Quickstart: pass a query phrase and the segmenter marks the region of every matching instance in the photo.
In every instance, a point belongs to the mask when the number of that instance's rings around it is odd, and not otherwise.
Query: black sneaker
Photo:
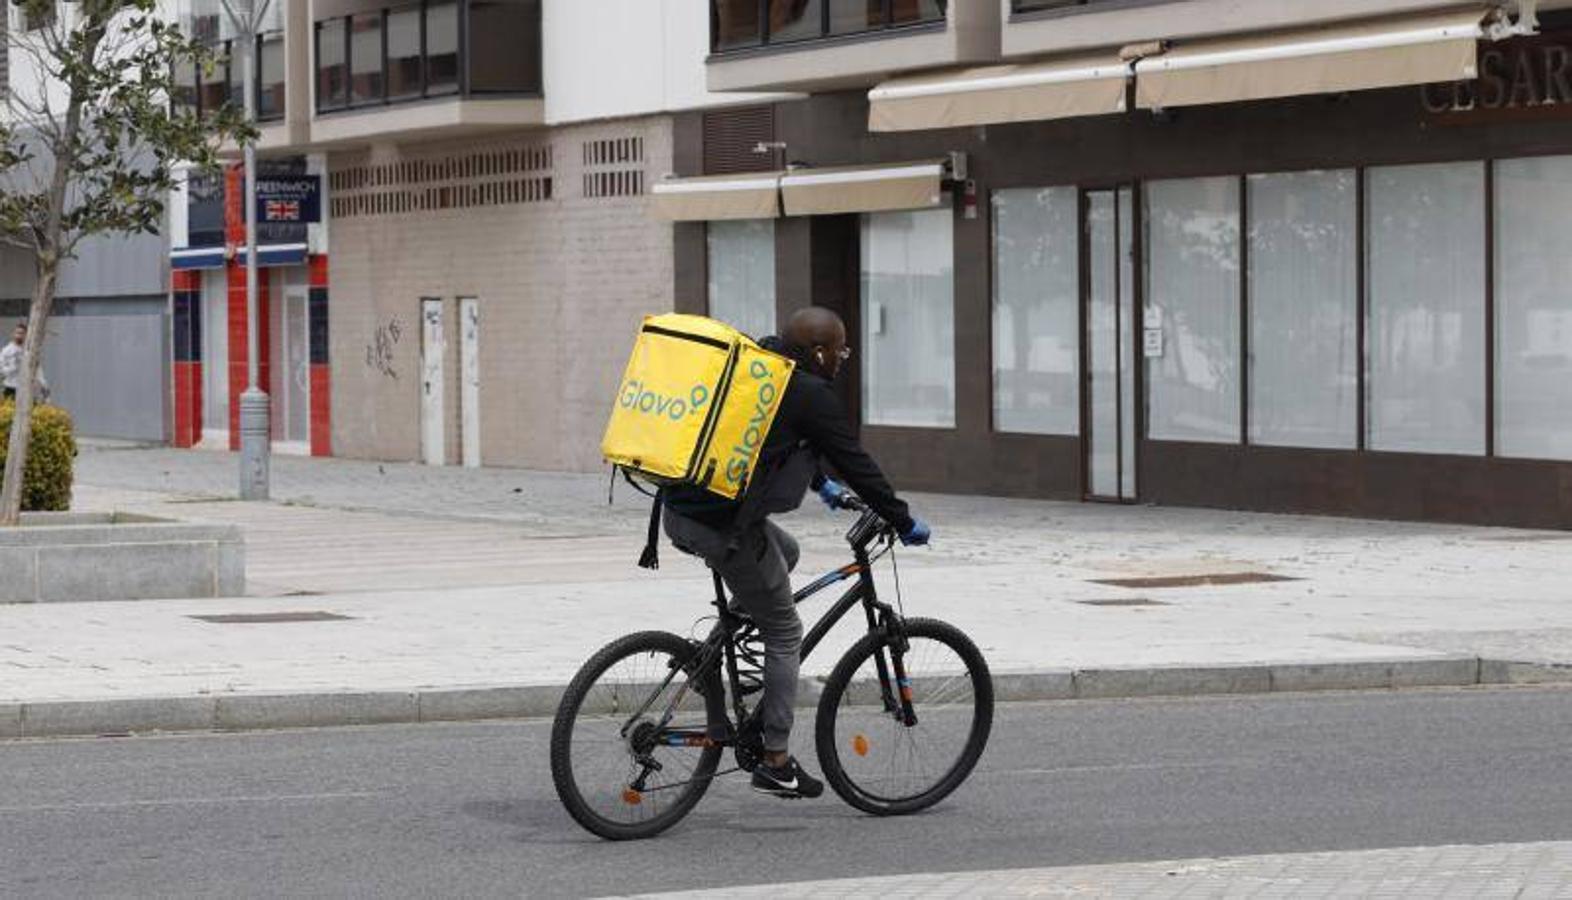
[[[751,783],[753,790],[785,799],[816,798],[823,794],[823,783],[806,774],[793,756],[788,760],[785,766],[777,768],[761,762],[754,769]]]

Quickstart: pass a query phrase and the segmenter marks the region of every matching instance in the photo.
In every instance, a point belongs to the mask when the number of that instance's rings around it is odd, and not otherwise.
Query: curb
[[[551,717],[566,685],[538,685],[292,694],[234,694],[178,697],[0,703],[0,739],[101,736],[164,732],[212,732]],[[1231,666],[1114,667],[993,674],[996,702],[1018,702],[1451,687],[1572,683],[1572,665],[1451,656],[1383,661],[1258,664]],[[798,695],[802,706],[813,704],[820,694],[819,683],[809,680]]]

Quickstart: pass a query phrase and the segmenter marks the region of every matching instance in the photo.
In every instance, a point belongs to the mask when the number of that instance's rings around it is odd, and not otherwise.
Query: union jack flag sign
[[[271,222],[298,222],[301,218],[300,202],[296,200],[266,200],[264,207],[264,220]]]

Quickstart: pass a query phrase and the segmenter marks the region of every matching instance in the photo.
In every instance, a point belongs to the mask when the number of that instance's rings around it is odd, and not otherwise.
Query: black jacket
[[[664,502],[671,511],[719,529],[744,527],[768,515],[797,509],[809,488],[817,488],[825,478],[821,463],[825,463],[874,510],[902,533],[910,529],[913,519],[875,462],[860,445],[843,406],[831,382],[799,365],[789,382],[764,445],[749,488],[738,501],[731,501],[693,486],[664,489]],[[796,356],[777,342],[766,340],[765,347]]]

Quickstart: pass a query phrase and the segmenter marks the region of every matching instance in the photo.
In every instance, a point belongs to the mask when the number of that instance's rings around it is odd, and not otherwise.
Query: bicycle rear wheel
[[[709,786],[722,752],[720,746],[671,745],[659,739],[662,731],[674,729],[703,733],[707,722],[704,698],[689,688],[676,706],[672,720],[663,726],[660,721],[689,680],[682,670],[667,684],[671,671],[691,662],[694,646],[678,635],[662,632],[642,632],[615,640],[592,657],[572,680],[558,707],[551,738],[551,769],[558,797],[572,817],[590,832],[613,841],[653,837],[679,821],[695,806]]]
[[[932,806],[954,791],[967,777],[981,756],[991,729],[994,690],[986,662],[971,640],[955,627],[932,619],[910,619],[905,622],[907,649],[898,655],[886,634],[868,634],[841,659],[829,677],[818,707],[816,726],[817,752],[827,780],[838,795],[855,808],[878,815],[904,815]],[[906,723],[896,671],[904,670],[915,722]]]

